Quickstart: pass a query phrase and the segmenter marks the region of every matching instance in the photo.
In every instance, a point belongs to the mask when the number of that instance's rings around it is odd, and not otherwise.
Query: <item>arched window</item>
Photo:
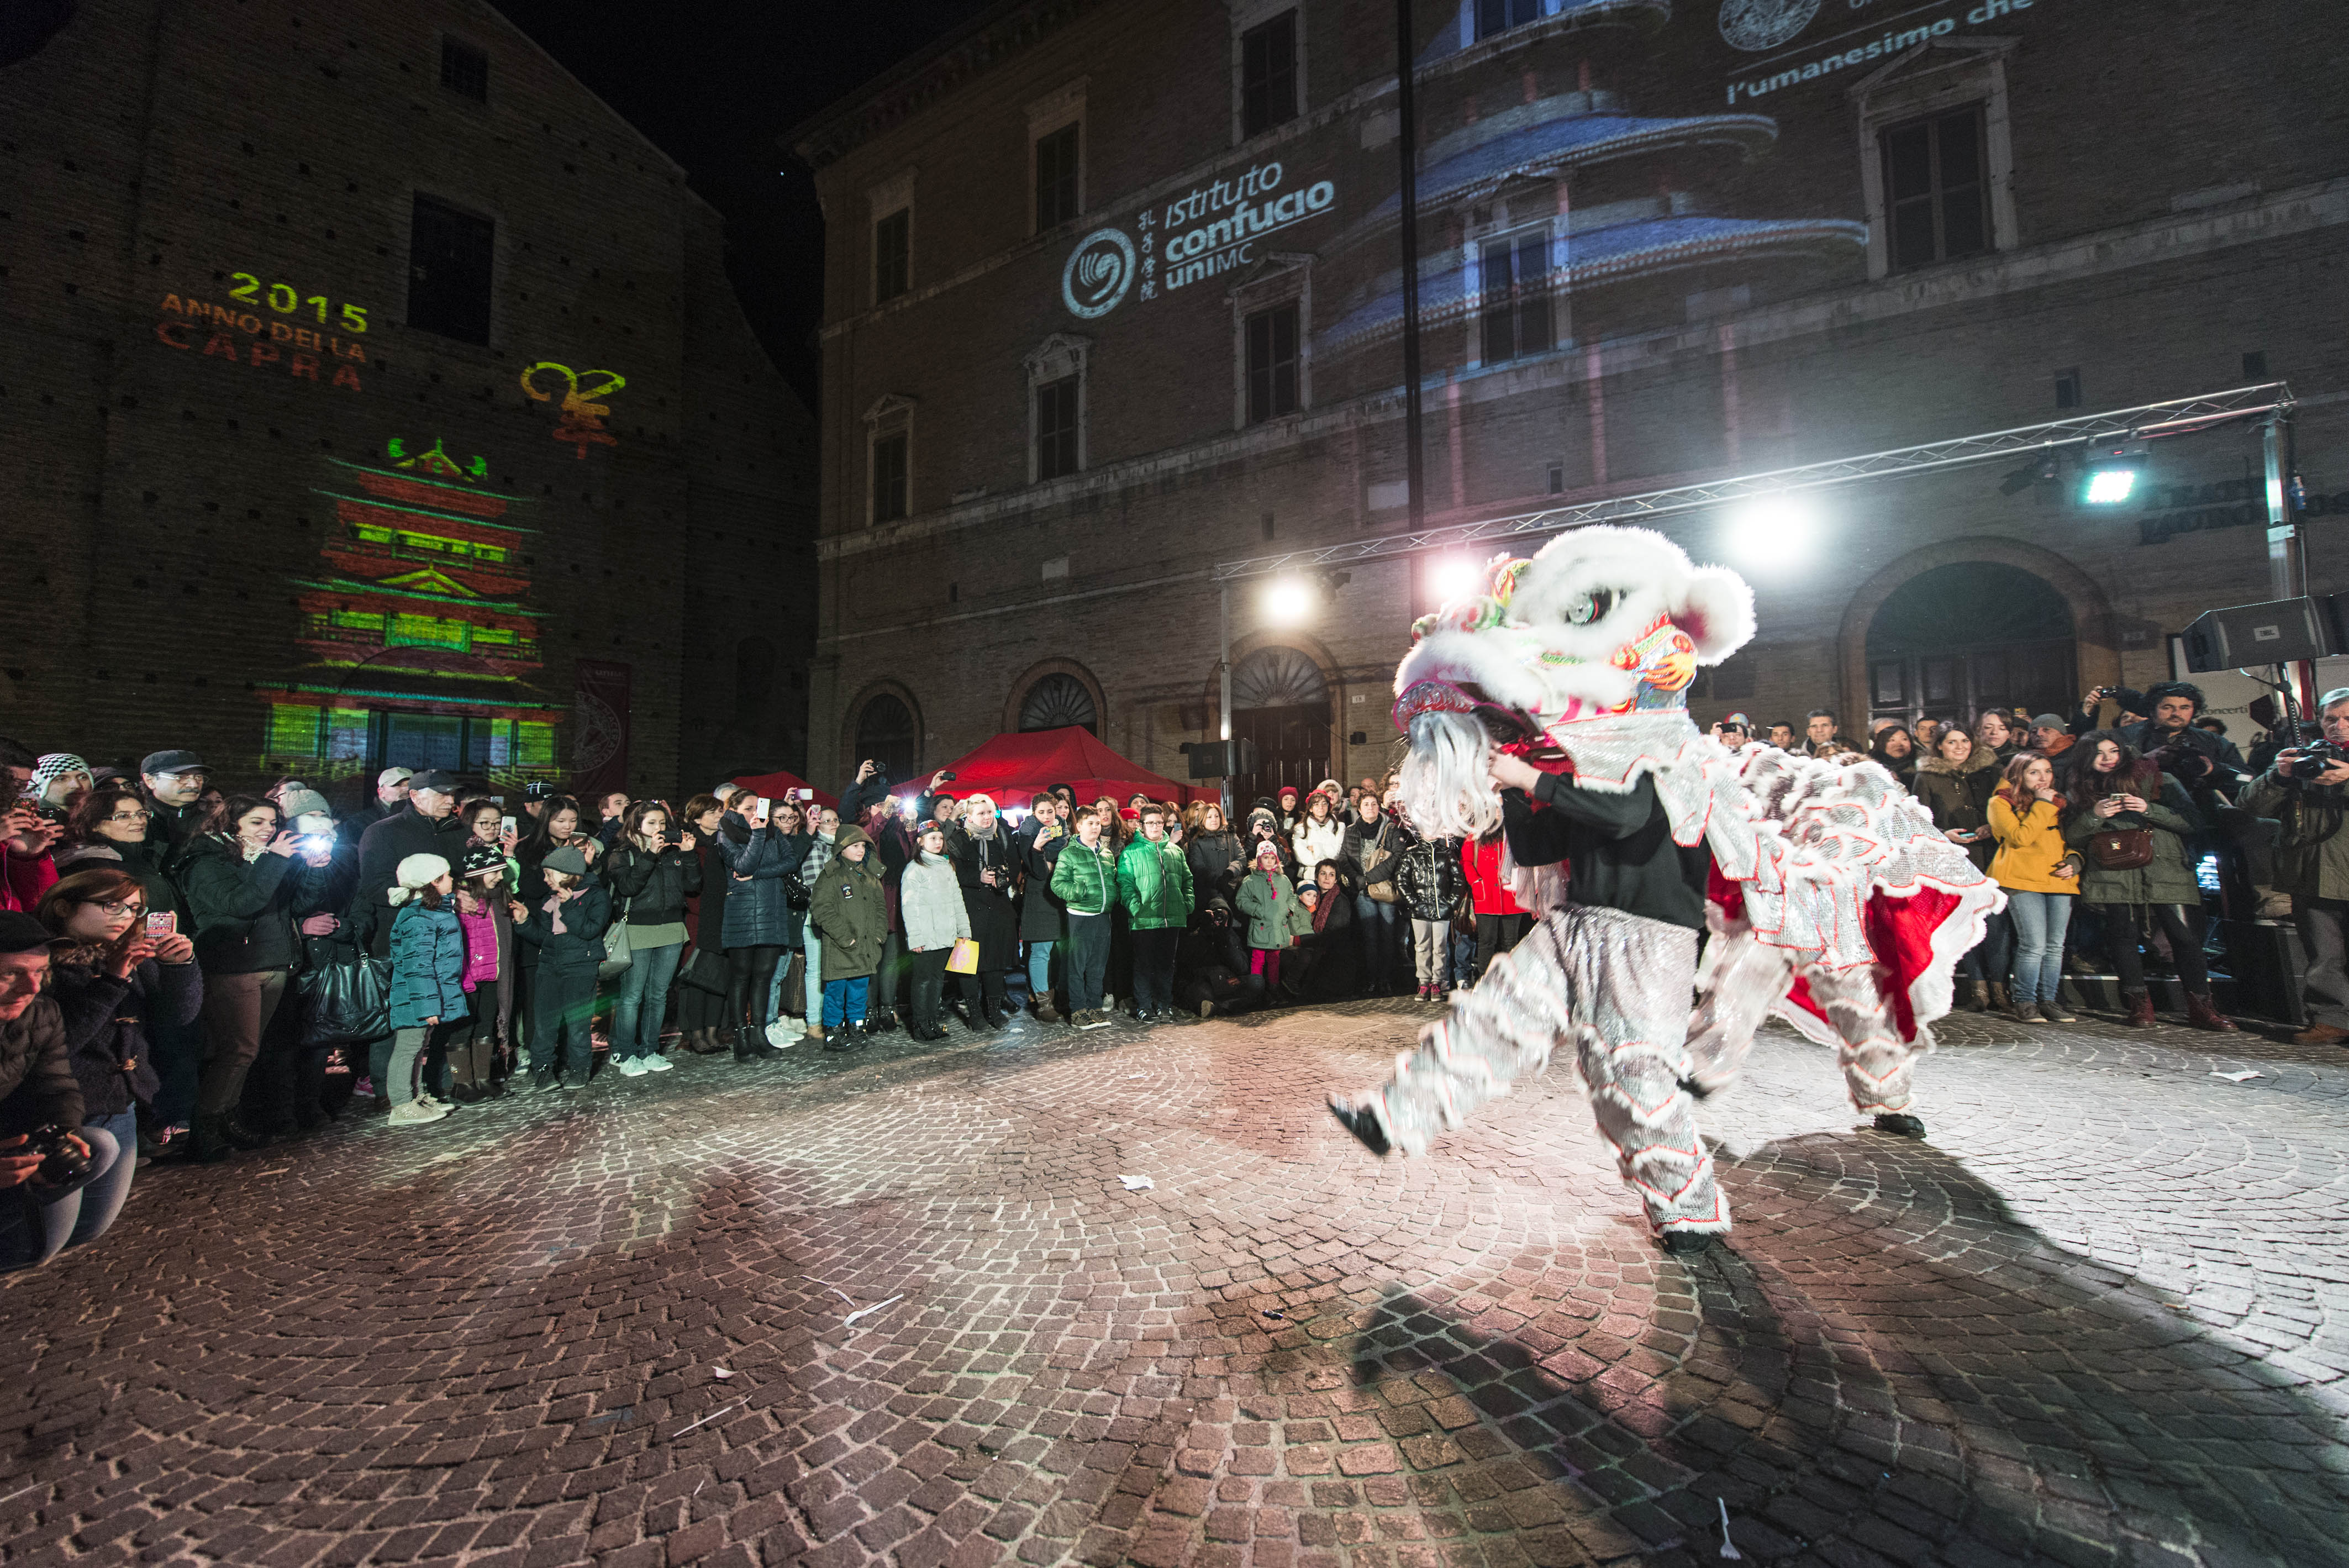
[[[1233,667],[1233,705],[1236,710],[1286,708],[1326,703],[1328,692],[1324,672],[1310,656],[1292,647],[1266,647],[1246,656]]]
[[[854,763],[869,759],[878,763],[893,782],[912,778],[919,757],[917,725],[905,703],[894,694],[884,692],[873,696],[859,712],[855,733]]]
[[[1098,735],[1099,716],[1091,691],[1080,679],[1066,672],[1050,672],[1030,685],[1020,702],[1017,728],[1024,732],[1075,726]]]

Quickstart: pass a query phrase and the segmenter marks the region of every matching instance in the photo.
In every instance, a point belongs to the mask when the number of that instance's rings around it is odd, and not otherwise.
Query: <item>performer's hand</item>
[[[1495,752],[1488,762],[1488,774],[1496,787],[1512,788],[1531,792],[1537,784],[1541,774],[1520,756],[1502,752]]]

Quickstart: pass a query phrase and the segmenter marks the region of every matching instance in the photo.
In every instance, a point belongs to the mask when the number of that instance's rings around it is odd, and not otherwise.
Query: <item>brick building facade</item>
[[[1416,63],[1428,522],[1481,519],[2282,379],[2301,396],[2296,452],[2310,492],[2313,579],[2339,587],[2349,474],[2336,391],[2349,386],[2341,239],[2349,232],[2349,138],[2323,63],[2349,39],[2349,18],[2291,8],[2180,8],[2141,0],[1937,0],[1885,21],[1857,0],[1468,0],[1421,9]],[[1025,719],[1086,722],[1136,759],[1179,774],[1183,742],[1214,737],[1218,641],[1214,564],[1401,530],[1404,514],[1392,21],[1385,10],[1305,0],[1046,0],[1002,6],[792,133],[818,173],[828,224],[819,638],[810,742],[819,778],[878,752],[926,767]],[[2160,445],[2126,506],[2084,507],[2071,465],[2048,482],[1976,469],[1827,493],[1806,538],[1703,514],[1666,525],[1694,552],[1741,566],[1758,589],[1761,637],[1695,693],[1699,716],[1953,712],[1991,700],[2054,704],[2097,680],[2163,678],[2172,634],[2207,607],[2270,597],[2254,431],[2234,429]],[[1352,569],[1296,624],[1275,624],[1252,588],[1232,605],[1236,730],[1260,741],[1269,779],[1375,772],[1394,754],[1387,688],[1410,621],[1459,562],[1426,556]]]
[[[11,636],[0,675],[0,733],[111,762],[170,744],[198,749],[228,784],[282,771],[348,780],[390,762],[457,767],[506,784],[538,777],[667,794],[733,770],[801,763],[813,591],[802,563],[812,531],[813,421],[752,337],[723,271],[721,223],[665,157],[485,4],[104,1],[63,9],[64,25],[0,69],[0,404],[18,480],[6,506]]]

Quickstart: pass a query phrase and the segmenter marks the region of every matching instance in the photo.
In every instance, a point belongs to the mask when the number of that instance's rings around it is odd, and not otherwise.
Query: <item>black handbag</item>
[[[795,1018],[805,1018],[805,954],[803,950],[793,950],[791,954],[782,986],[781,1002],[783,1014]]]
[[[794,911],[805,911],[812,905],[812,892],[802,878],[795,872],[787,872],[781,877],[789,908]]]
[[[295,980],[302,1007],[302,1041],[305,1046],[325,1046],[369,1041],[389,1034],[390,961],[360,954],[349,960],[306,970]]]
[[[686,961],[677,971],[676,980],[679,982],[720,997],[728,994],[730,967],[722,952],[696,946],[689,949]]]

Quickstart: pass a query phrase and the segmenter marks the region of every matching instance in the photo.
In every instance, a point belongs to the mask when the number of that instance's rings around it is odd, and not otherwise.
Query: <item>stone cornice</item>
[[[1012,0],[898,66],[785,134],[782,141],[812,168],[820,170],[867,140],[895,129],[1001,62],[1023,52],[1107,0]]]

